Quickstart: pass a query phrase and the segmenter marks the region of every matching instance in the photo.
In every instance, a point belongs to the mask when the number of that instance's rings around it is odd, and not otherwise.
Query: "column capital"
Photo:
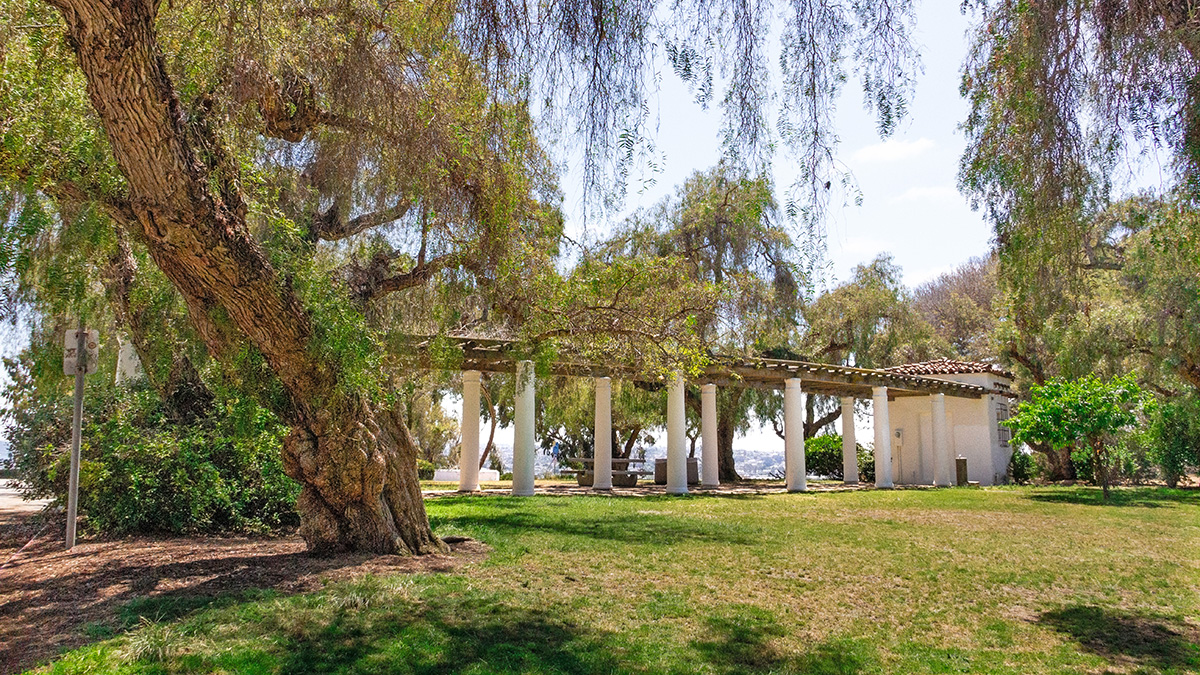
[[[799,378],[790,378],[785,381],[785,389],[802,389],[802,380]]]
[[[480,371],[474,370],[464,370],[461,374],[464,382],[479,382],[481,377]]]

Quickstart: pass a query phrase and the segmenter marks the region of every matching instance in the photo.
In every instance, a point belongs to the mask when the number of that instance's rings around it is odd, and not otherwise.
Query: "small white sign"
[[[65,332],[64,343],[64,359],[63,363],[64,375],[75,376],[78,359],[77,350],[79,330],[68,328]],[[85,336],[86,360],[85,375],[97,372],[99,360],[98,356],[99,336],[97,330],[87,330],[82,332]]]

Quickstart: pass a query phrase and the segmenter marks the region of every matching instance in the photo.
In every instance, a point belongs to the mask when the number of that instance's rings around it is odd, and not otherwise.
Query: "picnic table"
[[[648,460],[644,458],[625,458],[613,457],[612,462],[612,478],[614,487],[635,487],[639,477],[653,475],[654,471],[643,469],[627,468],[631,465],[645,464]],[[563,469],[559,473],[576,475],[577,481],[580,486],[591,486],[594,481],[594,468],[595,458],[589,457],[568,457],[563,459],[568,462],[577,462],[585,465],[584,469]]]

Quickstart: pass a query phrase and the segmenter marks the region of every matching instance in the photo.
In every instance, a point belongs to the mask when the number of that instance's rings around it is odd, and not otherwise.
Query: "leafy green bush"
[[[418,458],[417,461],[417,471],[419,480],[432,480],[437,468],[435,464],[426,460]]]
[[[1137,427],[1119,436],[1113,450],[1114,460],[1114,473],[1115,477],[1135,485],[1143,485],[1158,474],[1151,452],[1152,437],[1151,431],[1146,424]]]
[[[857,447],[859,478],[861,482],[875,482],[875,464],[873,447],[868,447],[858,444]]]
[[[286,428],[270,413],[252,401],[220,395],[209,410],[186,425],[169,417],[157,393],[143,385],[114,387],[104,378],[94,378],[87,383],[80,469],[80,513],[87,516],[86,529],[107,534],[209,532],[235,530],[273,530],[298,525],[295,501],[300,487],[284,475],[280,451]],[[6,433],[12,449],[12,461],[29,494],[65,502],[68,482],[71,415],[70,394],[26,395],[15,401]]]
[[[1033,480],[1038,474],[1040,470],[1033,455],[1025,452],[1018,448],[1013,451],[1010,461],[1008,471],[1010,481],[1015,484],[1027,484]]]
[[[1170,488],[1174,488],[1189,469],[1200,465],[1200,401],[1193,396],[1162,402],[1154,411],[1150,426],[1148,455]]]
[[[842,448],[842,435],[824,434],[805,440],[805,463],[807,472],[811,475],[822,476],[834,479],[844,479],[844,470]],[[874,481],[874,469],[872,453],[856,443],[860,479],[867,481]]]

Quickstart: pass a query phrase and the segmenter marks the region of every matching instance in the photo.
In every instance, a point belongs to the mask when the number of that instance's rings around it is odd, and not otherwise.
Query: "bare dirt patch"
[[[292,593],[316,590],[328,583],[373,574],[399,574],[451,571],[485,556],[489,547],[472,539],[448,538],[452,553],[413,558],[387,555],[349,554],[324,558],[307,555],[301,538],[139,538],[81,543],[69,552],[63,549],[61,534],[56,527],[53,535],[44,534],[0,568],[0,673],[13,673],[40,663],[57,653],[95,640],[96,634],[119,629],[118,608],[138,598],[208,598],[263,588]]]

